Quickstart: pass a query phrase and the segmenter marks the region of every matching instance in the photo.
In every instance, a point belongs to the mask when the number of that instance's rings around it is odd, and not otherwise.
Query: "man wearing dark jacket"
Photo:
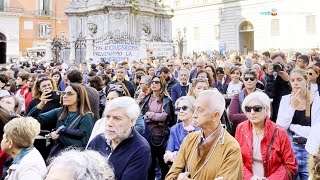
[[[148,173],[151,162],[151,152],[150,147],[146,139],[145,139],[133,128],[140,113],[140,109],[133,98],[127,97],[119,97],[108,102],[106,109],[107,118],[106,123],[106,132],[98,135],[89,143],[88,148],[99,152],[106,157],[108,162],[114,167],[115,177],[118,180],[148,180]]]
[[[125,67],[119,65],[116,70],[116,75],[117,79],[113,81],[110,82],[107,86],[106,91],[110,90],[109,89],[110,84],[115,84],[116,82],[120,82],[124,84],[129,92],[131,97],[134,97],[135,91],[133,83],[129,81],[125,80],[126,72],[127,72]],[[106,93],[107,95],[107,92]]]
[[[281,97],[290,93],[289,76],[288,71],[287,73],[285,67],[286,63],[286,58],[283,52],[278,52],[273,54],[272,55],[271,57],[273,66],[268,66],[266,77],[265,92],[269,97],[272,101],[272,115],[271,119],[274,123],[275,122],[277,118],[279,106],[280,105]],[[277,70],[278,69],[273,67],[276,66],[281,67],[280,71],[277,72],[273,70]]]
[[[172,104],[175,105],[176,100],[183,96],[186,96],[188,94],[189,88],[188,82],[189,76],[189,71],[187,69],[183,68],[179,70],[179,76],[178,74],[179,82],[181,83],[176,83],[176,84],[172,86],[171,93]]]
[[[94,88],[90,87],[86,85],[84,85],[87,91],[87,93],[89,98],[89,102],[91,107],[92,113],[94,113],[94,119],[96,122],[99,118],[100,120],[99,109],[99,101],[100,103],[99,96],[99,92]],[[73,70],[67,73],[67,80],[66,84],[68,85],[71,83],[81,83],[82,85],[83,77],[81,71],[77,70]]]

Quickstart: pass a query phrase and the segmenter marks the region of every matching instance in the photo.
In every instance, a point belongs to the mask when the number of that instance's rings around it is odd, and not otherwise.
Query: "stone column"
[[[75,57],[76,59],[75,54],[75,40],[73,36],[70,42],[70,49],[69,62],[75,62]]]
[[[53,56],[51,47],[52,43],[52,41],[49,37],[46,41],[46,49],[45,60],[48,64],[49,63],[53,61]]]
[[[91,64],[93,59],[93,40],[94,40],[91,34],[90,33],[86,39],[86,54],[85,61],[89,64]]]

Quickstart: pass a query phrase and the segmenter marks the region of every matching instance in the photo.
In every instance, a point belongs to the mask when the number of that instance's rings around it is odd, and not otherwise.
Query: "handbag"
[[[150,129],[151,135],[150,139],[150,143],[154,146],[158,147],[162,147],[166,146],[167,140],[169,136],[169,130],[166,126],[156,125]]]
[[[56,141],[56,142],[52,147],[49,154],[48,159],[49,159],[60,153],[62,150],[66,148],[66,147],[63,143]],[[68,127],[69,128],[71,128],[74,124],[81,116],[81,114],[79,114],[71,123]]]

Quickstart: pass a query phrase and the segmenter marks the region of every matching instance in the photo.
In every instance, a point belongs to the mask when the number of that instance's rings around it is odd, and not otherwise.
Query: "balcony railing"
[[[37,10],[36,13],[37,16],[52,16],[53,12],[48,10]]]
[[[0,12],[4,12],[19,13],[23,13],[24,11],[24,9],[22,8],[8,7],[0,7]]]

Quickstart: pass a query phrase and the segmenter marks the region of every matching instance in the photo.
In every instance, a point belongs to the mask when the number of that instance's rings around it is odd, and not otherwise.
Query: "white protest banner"
[[[168,57],[173,55],[173,45],[172,43],[164,42],[150,42],[152,43],[148,43],[148,48],[152,50],[153,52],[153,56],[158,57],[164,56]]]
[[[135,60],[138,58],[139,50],[139,45],[123,44],[96,44],[93,48],[93,54],[94,58],[93,59],[94,63],[99,62],[103,62],[101,61],[108,62],[115,61],[117,62],[122,61],[127,58],[130,60]]]

